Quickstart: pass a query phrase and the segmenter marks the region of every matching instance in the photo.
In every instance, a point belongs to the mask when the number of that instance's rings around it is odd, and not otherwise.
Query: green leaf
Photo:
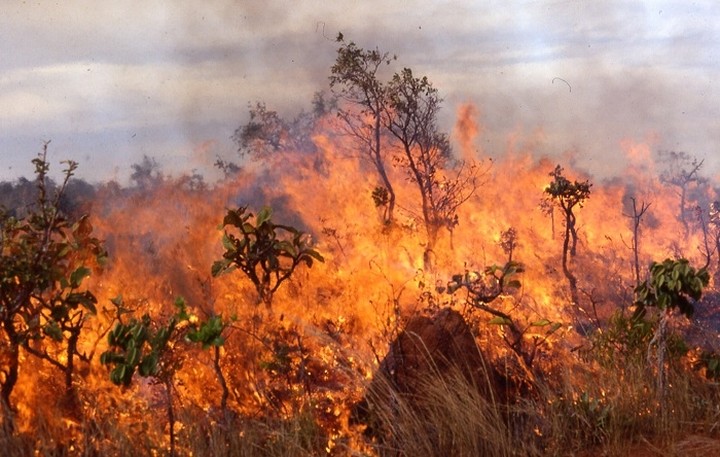
[[[122,307],[123,303],[123,300],[122,295],[119,295],[115,297],[110,299],[111,303],[117,307]]]
[[[278,251],[282,252],[284,251],[292,257],[297,257],[298,253],[294,245],[289,241],[285,240],[276,242],[274,248]]]
[[[671,278],[675,281],[677,281],[680,277],[681,269],[679,268],[681,264],[677,264],[673,270],[672,269]]]
[[[211,269],[211,273],[213,277],[216,277],[227,271],[228,267],[232,262],[226,259],[222,259],[224,260],[219,260],[214,262]]]
[[[95,296],[91,292],[88,291],[80,293],[71,293],[66,297],[65,302],[74,309],[79,305],[83,306],[88,311],[93,314],[97,314],[96,306],[97,300]]]
[[[70,244],[66,243],[62,243],[60,249],[57,256],[62,258],[66,256],[70,253],[72,248],[71,248]]]
[[[43,328],[44,333],[55,341],[62,341],[63,337],[62,331],[57,322],[51,321],[46,324]]]
[[[708,370],[712,372],[717,372],[720,365],[720,361],[716,358],[711,358],[708,363]]]
[[[121,324],[118,323],[114,329],[108,333],[108,345],[112,347],[112,346],[116,346],[118,342],[117,333],[118,328]]]
[[[152,352],[144,357],[140,365],[139,370],[139,374],[143,377],[147,377],[156,375],[159,370],[158,363],[158,356],[156,352]]]
[[[119,371],[116,366],[110,373],[109,377],[112,383],[116,385],[120,385],[122,384],[122,380]]]
[[[212,346],[220,346],[224,345],[225,340],[224,339],[222,336],[218,336],[208,343]]]
[[[256,219],[256,226],[259,226],[270,220],[272,212],[270,208],[266,206],[265,205],[258,213]]]
[[[134,347],[129,350],[128,349],[127,361],[128,365],[132,366],[136,366],[138,364],[140,357],[140,353],[138,349]]]
[[[178,313],[177,315],[178,319],[183,320],[187,320],[189,319],[189,315],[187,313],[187,308],[186,303],[184,297],[180,296],[178,296],[175,300],[174,306],[178,309]]]
[[[235,249],[235,244],[233,239],[226,233],[225,233],[222,238],[222,244],[224,248],[228,251],[234,251]]]
[[[325,259],[324,258],[320,253],[315,250],[311,249],[307,249],[304,253],[312,257],[318,261],[322,263],[324,263]]]
[[[128,385],[132,377],[132,373],[125,364],[119,364],[112,370],[110,374],[110,378],[113,383],[117,385],[122,385],[120,384]]]
[[[488,324],[493,325],[508,325],[513,324],[511,320],[507,318],[499,316],[495,316],[497,317],[494,317],[488,321]]]
[[[70,286],[73,288],[79,288],[84,278],[90,275],[91,271],[88,267],[81,266],[71,273],[70,280]]]
[[[539,320],[530,324],[531,326],[542,327],[549,325],[552,322],[547,319],[543,319]]]
[[[663,275],[659,275],[661,276],[657,276],[657,278],[655,282],[657,288],[661,288],[665,282],[666,280],[665,276]]]

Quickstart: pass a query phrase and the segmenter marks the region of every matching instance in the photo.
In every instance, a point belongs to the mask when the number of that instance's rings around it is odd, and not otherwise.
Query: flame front
[[[627,292],[634,287],[632,202],[650,205],[640,224],[638,254],[643,268],[653,260],[681,256],[702,265],[708,256],[698,221],[688,216],[689,231],[679,218],[680,204],[677,189],[663,181],[650,155],[651,144],[628,139],[617,146],[626,153],[628,164],[624,175],[593,184],[591,196],[577,212],[579,244],[573,267],[583,299],[573,304],[561,267],[563,220],[557,208],[547,207],[545,191],[556,163],[547,158],[537,159],[521,137],[510,138],[501,158],[491,162],[476,144],[483,128],[477,125],[478,110],[470,104],[460,108],[454,134],[464,160],[488,164],[477,192],[460,207],[457,227],[439,238],[432,270],[424,268],[425,243],[415,189],[398,168],[389,170],[400,202],[395,225],[385,226],[370,194],[378,184],[370,164],[351,152],[357,146],[337,131],[331,118],[319,123],[312,137],[316,151],[281,150],[264,165],[254,164],[211,186],[190,186],[187,179],[162,179],[142,190],[103,185],[92,205],[92,224],[110,249],[110,264],[91,280],[103,309],[118,294],[136,315],[169,316],[176,296],[184,297],[196,319],[218,314],[234,319],[220,355],[230,389],[229,406],[236,413],[250,418],[265,414],[286,418],[310,409],[327,429],[327,452],[358,439],[347,423],[350,404],[357,401],[393,336],[402,328],[404,318],[432,307],[450,306],[473,314],[462,294],[451,295],[437,291],[456,273],[507,262],[509,256],[525,265],[521,290],[501,298],[500,308],[522,314],[527,321],[546,319],[563,324],[564,338],[556,338],[544,350],[546,363],[557,366],[578,363],[569,352],[579,326],[633,303]],[[209,267],[222,256],[222,230],[217,229],[226,209],[246,205],[258,211],[264,204],[273,208],[275,218],[309,233],[326,262],[302,269],[275,294],[271,314],[257,307],[254,287],[239,272],[212,278]],[[121,393],[108,383],[105,369],[94,362],[75,382],[84,386],[85,421],[104,414],[114,415],[120,429],[148,431],[148,439],[166,440],[162,423],[136,410],[164,404],[155,385],[141,382]],[[177,432],[217,420],[219,392],[210,352],[187,349],[174,384],[184,412],[178,417]],[[40,385],[54,376],[51,367],[25,360],[16,397],[27,428],[39,426],[41,416],[50,409]],[[101,352],[114,317],[101,312],[83,339],[83,350]],[[507,356],[500,338],[501,327],[482,325],[478,341],[496,358]],[[707,187],[695,190],[691,200],[703,211],[715,197]],[[513,228],[512,254],[501,242],[501,234]],[[587,173],[564,165],[571,179],[589,179]]]

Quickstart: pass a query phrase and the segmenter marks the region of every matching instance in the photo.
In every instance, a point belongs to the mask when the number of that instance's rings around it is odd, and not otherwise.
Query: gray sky
[[[397,53],[399,65],[428,76],[444,98],[443,127],[450,132],[456,108],[465,101],[477,104],[484,131],[479,146],[487,155],[500,156],[510,136],[532,144],[538,154],[555,154],[574,149],[579,164],[603,176],[622,169],[621,140],[651,141],[653,150],[683,150],[706,160],[706,174],[720,171],[720,3],[716,1],[532,1],[309,1],[216,1],[18,2],[5,0],[0,23],[0,181],[31,173],[30,160],[39,152],[44,140],[51,140],[52,160],[70,158],[80,162],[79,175],[92,181],[128,178],[131,164],[139,162],[144,154],[155,157],[168,173],[196,169],[209,175],[216,154],[232,160],[235,148],[229,138],[237,126],[246,121],[248,103],[260,101],[288,116],[308,107],[314,91],[325,89],[337,46],[333,40],[339,31],[361,46]]]

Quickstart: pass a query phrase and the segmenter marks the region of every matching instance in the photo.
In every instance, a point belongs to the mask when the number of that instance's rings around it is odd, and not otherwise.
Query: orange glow
[[[350,404],[358,399],[390,342],[408,316],[437,305],[469,310],[463,294],[447,295],[435,290],[456,274],[504,264],[511,257],[525,266],[521,290],[505,293],[493,306],[522,316],[525,323],[547,319],[561,324],[562,337],[551,340],[544,351],[565,351],[579,339],[574,322],[587,322],[630,304],[623,293],[634,286],[630,197],[651,205],[641,224],[639,254],[642,269],[652,260],[682,254],[698,264],[704,262],[699,229],[685,236],[677,215],[678,199],[674,189],[662,183],[651,155],[652,144],[626,139],[620,146],[629,161],[624,176],[597,183],[587,172],[562,162],[567,178],[594,182],[589,200],[576,210],[579,245],[571,264],[584,300],[577,306],[572,304],[560,264],[564,221],[560,209],[547,207],[544,192],[557,161],[534,156],[533,145],[542,134],[539,130],[526,139],[520,132],[509,139],[503,156],[492,164],[474,195],[459,208],[457,227],[451,233],[443,229],[435,251],[434,269],[426,271],[423,259],[425,242],[416,189],[402,170],[389,166],[389,177],[396,187],[398,207],[394,226],[384,227],[370,194],[378,183],[373,168],[354,151],[358,145],[333,130],[332,120],[325,120],[311,138],[317,151],[280,151],[265,164],[253,164],[229,178],[205,189],[190,188],[180,179],[168,179],[145,191],[104,186],[93,205],[92,222],[98,237],[106,240],[111,260],[103,272],[90,278],[102,308],[110,310],[109,301],[120,294],[135,316],[169,317],[176,297],[185,297],[194,323],[217,313],[234,320],[220,355],[230,389],[229,405],[236,413],[252,416],[266,411],[286,418],[302,409],[301,402],[309,396],[328,425],[327,453],[332,453],[346,430]],[[255,212],[265,205],[271,206],[277,221],[307,231],[326,262],[302,268],[274,296],[272,313],[259,308],[252,284],[238,271],[213,279],[209,267],[222,256],[222,231],[218,229],[226,208],[234,208],[246,204]],[[217,409],[221,390],[214,375],[211,353],[195,348],[183,356],[176,378],[177,397],[209,414]],[[481,160],[479,110],[467,103],[458,109],[454,138],[464,159]],[[121,394],[123,400],[112,406],[121,412],[148,403],[162,408],[157,385],[140,381]],[[23,360],[22,380],[16,394],[22,415],[35,422],[33,387],[48,375],[34,374]],[[114,315],[109,311],[88,322],[90,330],[81,343],[81,350],[102,352]],[[505,356],[500,326],[487,327],[488,316],[476,311],[480,324],[478,341],[495,357]],[[95,361],[77,383],[100,397],[115,389],[108,383],[106,370]],[[517,235],[512,254],[500,244],[501,234],[512,227]],[[282,350],[292,351],[296,366],[282,366]],[[207,156],[215,144],[207,142],[195,151],[197,157]],[[165,440],[162,425],[153,424],[150,432]],[[543,333],[540,328],[525,336],[530,339]],[[279,341],[286,341],[288,348],[273,347]],[[127,427],[141,426],[123,417]]]

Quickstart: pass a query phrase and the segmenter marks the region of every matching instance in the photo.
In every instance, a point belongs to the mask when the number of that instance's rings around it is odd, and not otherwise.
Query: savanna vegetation
[[[562,165],[532,155],[532,147],[517,139],[494,161],[475,149],[478,120],[467,106],[460,111],[456,133],[443,132],[438,115],[444,102],[429,78],[396,66],[397,57],[378,49],[365,49],[339,35],[336,61],[330,67],[328,92],[315,94],[310,109],[288,119],[261,102],[250,105],[248,120],[231,135],[239,150],[235,159],[216,158],[224,179],[208,184],[200,174],[168,177],[153,157],[131,165],[130,183],[87,183],[74,177],[79,164],[63,161],[59,179],[50,179],[56,162],[47,142],[32,162],[35,178],[0,184],[0,448],[8,455],[391,456],[720,455],[720,357],[717,280],[720,269],[720,186],[702,174],[702,160],[682,152],[660,152],[660,171],[643,162],[648,146],[628,143],[626,175],[598,182],[568,161]]]

